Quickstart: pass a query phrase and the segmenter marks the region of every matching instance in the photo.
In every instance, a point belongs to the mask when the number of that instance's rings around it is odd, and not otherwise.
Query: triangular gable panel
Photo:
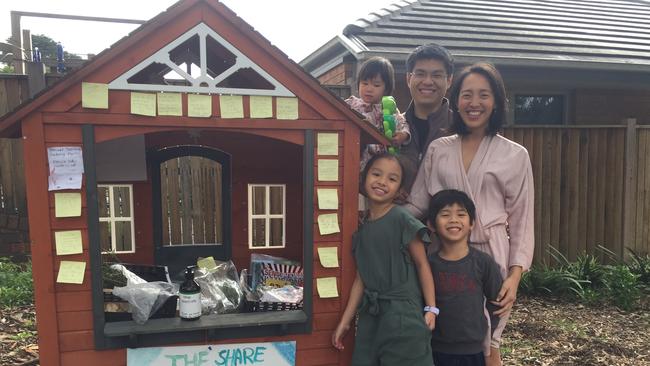
[[[162,91],[248,95],[283,96],[293,96],[295,95],[203,22],[196,26],[131,69],[109,83],[109,89],[120,90]]]

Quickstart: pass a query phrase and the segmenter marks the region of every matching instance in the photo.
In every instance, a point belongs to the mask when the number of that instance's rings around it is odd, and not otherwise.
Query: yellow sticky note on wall
[[[212,96],[208,95],[188,94],[188,117],[200,117],[207,118],[212,116]]]
[[[326,268],[335,268],[339,267],[338,256],[338,247],[320,247],[316,250],[318,251],[319,260],[322,266]]]
[[[340,232],[338,221],[338,216],[336,212],[332,214],[323,214],[318,216],[318,223],[320,235],[327,235],[336,233]]]
[[[243,118],[244,115],[243,110],[243,103],[242,96],[234,95],[235,96],[223,95],[219,97],[221,118]]]
[[[151,93],[147,93],[131,92],[131,112],[132,114],[148,116],[156,116],[156,94]]]
[[[108,84],[94,83],[82,82],[82,107],[87,108],[108,109]]]
[[[318,159],[318,181],[338,181],[338,159]]]
[[[269,118],[273,117],[272,102],[272,97],[268,96],[250,96],[250,118]]]
[[[317,133],[317,155],[338,155],[338,133]]]
[[[79,254],[83,252],[82,245],[82,236],[80,230],[73,230],[69,231],[59,231],[55,232],[55,237],[56,255],[64,255]]]
[[[339,296],[338,291],[337,285],[337,281],[336,277],[327,277],[325,278],[317,278],[317,288],[318,294],[320,298],[335,298]]]
[[[338,209],[338,194],[337,189],[318,188],[317,191],[318,208],[322,210]]]
[[[298,99],[293,97],[276,97],[276,109],[277,119],[294,120],[298,119]]]
[[[182,101],[180,93],[157,93],[157,101],[158,115],[175,116],[182,116]]]
[[[61,261],[59,270],[56,282],[61,283],[82,284],[83,282],[86,264],[85,262],[71,261]]]
[[[81,193],[55,193],[55,217],[59,218],[66,217],[77,217],[81,216]]]

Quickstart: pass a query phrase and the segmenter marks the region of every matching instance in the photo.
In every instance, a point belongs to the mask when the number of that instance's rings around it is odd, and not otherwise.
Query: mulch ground
[[[521,297],[517,302],[512,318],[505,332],[502,350],[504,365],[558,365],[605,366],[650,365],[650,306],[643,306],[643,309],[632,312],[623,312],[614,307],[594,308],[555,299]],[[37,339],[33,307],[17,307],[5,309],[0,308],[0,365],[25,366],[39,364]]]

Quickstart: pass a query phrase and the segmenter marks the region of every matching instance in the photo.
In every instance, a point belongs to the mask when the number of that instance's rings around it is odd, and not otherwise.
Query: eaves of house
[[[348,26],[337,36],[299,63],[315,77],[341,62],[344,57],[351,55],[360,60],[376,54],[394,60],[404,60],[417,45],[435,42],[449,49],[458,62],[465,63],[488,59],[504,65],[642,72],[650,71],[650,1],[636,0],[406,0],[402,0],[388,7],[372,13]]]

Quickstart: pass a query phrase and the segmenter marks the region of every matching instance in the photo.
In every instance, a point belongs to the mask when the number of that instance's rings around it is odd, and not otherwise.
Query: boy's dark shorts
[[[448,354],[434,351],[433,356],[434,366],[485,366],[485,358],[483,352],[481,352],[474,354],[464,355]]]

